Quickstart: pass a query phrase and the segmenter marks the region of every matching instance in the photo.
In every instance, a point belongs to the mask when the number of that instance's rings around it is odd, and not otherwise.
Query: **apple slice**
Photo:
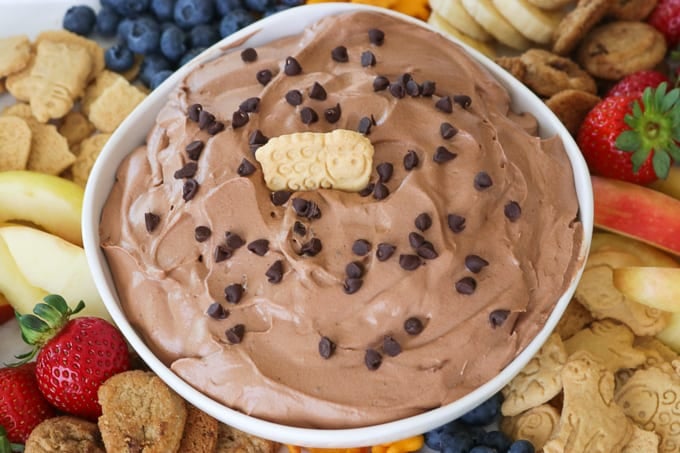
[[[680,267],[680,263],[670,255],[658,249],[637,240],[616,234],[601,232],[597,232],[593,234],[591,243],[589,261],[593,258],[593,255],[603,252],[615,252],[633,255],[639,259],[644,266],[668,267]],[[611,266],[614,267],[624,267],[622,266]],[[627,264],[631,266],[637,264]]]
[[[676,166],[671,166],[668,176],[664,179],[659,179],[653,183],[648,186],[653,189],[664,193],[677,199],[680,199],[680,167]]]
[[[78,314],[102,317],[110,321],[111,319],[98,293],[90,272],[83,248],[77,246],[57,236],[31,227],[20,225],[6,225],[0,227],[0,236],[4,241],[20,272],[31,285],[42,289],[50,293],[58,294],[65,298],[69,303],[77,303],[80,299],[85,302],[86,308]],[[26,311],[26,306],[21,308]]]
[[[79,185],[60,177],[29,171],[8,171],[0,173],[0,222],[15,221],[30,222],[77,245],[82,245],[81,224],[81,214],[84,191]]]
[[[613,269],[616,268],[630,266],[637,266],[642,264],[642,261],[635,255],[623,251],[615,250],[605,250],[593,252],[591,248],[586,264],[585,269],[602,265],[606,265]]]
[[[597,227],[631,237],[679,256],[680,254],[680,201],[655,190],[631,183],[595,176],[591,177],[594,199],[594,222]]]
[[[670,318],[666,326],[662,331],[655,335],[656,338],[672,349],[677,353],[680,353],[680,313],[672,313]]]
[[[22,314],[32,312],[33,308],[43,297],[47,295],[45,291],[30,284],[18,267],[4,239],[0,236],[0,291],[7,299],[15,310]]]
[[[633,267],[623,267],[613,270],[613,280],[615,287],[628,298],[636,302],[662,310],[672,312],[680,312],[680,268],[650,267]]]

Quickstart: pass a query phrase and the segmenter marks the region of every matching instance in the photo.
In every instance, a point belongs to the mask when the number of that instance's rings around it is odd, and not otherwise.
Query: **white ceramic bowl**
[[[191,403],[221,421],[247,432],[284,443],[313,447],[344,448],[379,444],[423,433],[460,416],[495,394],[517,374],[537,352],[556,325],[571,298],[582,272],[581,266],[566,292],[562,295],[544,327],[531,343],[497,376],[464,397],[443,407],[403,419],[369,427],[327,430],[292,427],[262,420],[231,409],[196,390],[180,378],[159,360],[129,323],[121,307],[106,259],[99,246],[99,221],[103,206],[113,185],[115,173],[123,158],[136,147],[144,143],[147,133],[153,126],[157,115],[173,89],[187,73],[201,63],[221,55],[221,49],[252,36],[236,48],[256,47],[285,36],[299,33],[307,26],[325,16],[351,11],[370,10],[396,16],[419,26],[429,27],[422,22],[400,14],[372,7],[345,3],[326,3],[300,7],[268,17],[226,38],[180,69],[147,97],[113,134],[96,162],[86,189],[83,210],[83,231],[85,252],[97,287],[113,319],[141,358],[169,385]],[[523,85],[479,52],[459,43],[483,66],[503,84],[511,94],[514,111],[530,112],[539,119],[541,137],[560,135],[573,167],[574,181],[580,205],[580,216],[584,231],[584,239],[579,255],[583,264],[589,248],[593,222],[593,208],[592,191],[587,167],[577,146],[568,132],[542,101]]]

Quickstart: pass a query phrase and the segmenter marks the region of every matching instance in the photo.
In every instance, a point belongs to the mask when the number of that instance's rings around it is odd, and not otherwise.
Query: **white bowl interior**
[[[132,346],[155,373],[183,397],[202,410],[225,423],[258,436],[284,443],[311,447],[344,448],[379,444],[423,433],[458,417],[480,404],[497,392],[519,372],[539,350],[557,324],[572,296],[580,278],[589,248],[593,225],[593,208],[592,189],[587,167],[575,142],[559,120],[530,90],[482,54],[453,39],[511,92],[513,109],[518,112],[529,112],[538,117],[541,137],[561,136],[572,166],[584,235],[579,255],[581,264],[569,287],[560,298],[544,327],[525,349],[497,376],[464,397],[447,405],[412,417],[378,425],[360,428],[324,430],[293,427],[261,420],[229,408],[198,391],[180,378],[158,359],[128,322],[122,310],[106,259],[100,247],[99,224],[102,209],[112,188],[116,171],[123,159],[135,148],[144,143],[148,132],[153,126],[157,115],[175,86],[195,67],[222,54],[224,48],[237,49],[260,46],[273,40],[301,32],[305,27],[326,16],[352,11],[367,10],[395,16],[419,26],[429,28],[427,24],[407,16],[387,10],[363,5],[343,3],[324,3],[299,7],[270,16],[226,38],[180,69],[149,95],[112,135],[95,164],[85,191],[82,223],[84,246],[88,261],[96,286],[113,319]],[[237,47],[230,47],[243,40]]]

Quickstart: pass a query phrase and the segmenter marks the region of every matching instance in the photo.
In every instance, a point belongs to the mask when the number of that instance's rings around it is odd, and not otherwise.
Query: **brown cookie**
[[[256,437],[243,432],[220,422],[217,446],[214,453],[275,453],[279,447],[278,443]]]
[[[507,71],[518,80],[522,81],[526,73],[526,66],[519,57],[511,57],[504,56],[494,59],[495,63],[497,64]]]
[[[25,120],[21,118],[13,116],[4,116],[0,118],[0,171],[21,170],[26,169],[31,147],[31,130]]]
[[[80,453],[105,453],[97,425],[91,422],[70,416],[61,416],[45,420],[35,427],[28,438],[25,445],[25,453],[53,453],[57,452]]]
[[[98,421],[103,441],[107,451],[120,453],[131,452],[158,453],[173,453],[178,452],[187,416],[187,410],[183,399],[178,395],[153,373],[136,370],[113,375],[98,389],[98,398],[102,408],[102,414]]]
[[[619,21],[606,24],[593,29],[582,42],[577,53],[577,58],[580,64],[592,75],[606,80],[618,80],[631,73],[653,68],[663,60],[667,50],[667,46],[664,36],[652,26],[642,22]]]
[[[658,0],[613,0],[610,7],[608,14],[616,19],[632,21],[641,21],[645,19],[657,5]]]
[[[217,444],[218,434],[218,421],[192,405],[187,404],[187,417],[182,438],[178,452],[205,453],[214,453]]]
[[[592,77],[575,62],[545,50],[535,48],[524,52],[520,57],[526,68],[523,82],[536,93],[541,96],[548,97],[567,89],[574,89],[596,94],[596,84]]]
[[[555,329],[555,332],[559,334],[562,340],[566,340],[590,324],[594,319],[589,310],[575,299],[572,299]]]
[[[27,36],[23,35],[1,38],[0,41],[0,78],[4,77],[19,71],[28,65],[31,57],[31,45]]]
[[[559,55],[567,55],[578,46],[579,43],[589,30],[593,28],[606,14],[609,10],[610,6],[612,0],[580,0],[575,8],[564,17],[554,32],[552,50]]]
[[[576,135],[583,121],[588,113],[596,104],[600,102],[600,98],[594,94],[579,90],[569,89],[559,92],[546,100],[546,105],[552,110],[565,126],[572,135]]]

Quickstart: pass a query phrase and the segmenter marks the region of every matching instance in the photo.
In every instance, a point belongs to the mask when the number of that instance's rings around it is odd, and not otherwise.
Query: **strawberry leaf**
[[[677,162],[680,162],[680,146],[674,143],[673,143],[668,147],[668,152],[673,160]]]
[[[615,146],[620,150],[630,152],[634,152],[642,148],[642,143],[639,134],[632,130],[628,130],[621,133],[617,138],[615,142]]]
[[[671,163],[670,157],[667,152],[661,151],[655,151],[652,158],[652,164],[655,172],[658,177],[662,179],[666,179],[668,175]]]
[[[64,315],[58,311],[59,310],[51,305],[40,303],[34,307],[33,312],[34,314],[43,319],[49,324],[54,324]]]
[[[661,111],[665,113],[671,110],[680,97],[680,89],[676,88],[669,92],[663,100],[661,106]]]
[[[649,151],[640,149],[632,153],[631,160],[633,167],[633,173],[637,173],[640,168],[644,163],[647,159],[649,155]]]
[[[66,314],[69,310],[68,305],[63,297],[55,294],[51,294],[44,297],[43,300],[45,303],[55,308],[58,312],[62,314]]]

